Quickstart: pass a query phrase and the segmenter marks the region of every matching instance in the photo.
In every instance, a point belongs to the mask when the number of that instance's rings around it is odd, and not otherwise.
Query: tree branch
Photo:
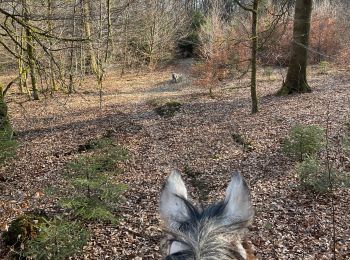
[[[252,8],[250,8],[244,5],[239,1],[241,0],[234,0],[236,4],[237,2],[238,6],[240,6],[243,10],[255,13],[256,12],[258,11],[256,10],[255,10]]]

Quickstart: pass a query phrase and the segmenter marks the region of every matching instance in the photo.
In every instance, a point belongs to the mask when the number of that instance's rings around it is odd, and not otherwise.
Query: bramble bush
[[[179,112],[182,106],[182,103],[176,100],[167,99],[161,98],[156,98],[147,101],[147,104],[153,107],[154,112],[159,115],[163,117],[170,117],[174,116],[176,112]]]
[[[245,136],[237,132],[232,132],[231,135],[234,141],[238,144],[242,146],[244,151],[249,151],[247,152],[254,150],[254,146],[253,146],[251,141]]]

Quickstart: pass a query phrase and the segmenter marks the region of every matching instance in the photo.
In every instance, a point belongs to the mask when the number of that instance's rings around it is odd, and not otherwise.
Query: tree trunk
[[[23,93],[29,94],[29,92],[27,84],[27,72],[25,66],[25,60],[24,53],[25,45],[25,41],[24,30],[22,26],[20,33],[20,37],[19,41],[20,45],[18,48],[19,49],[18,64],[18,70],[20,78],[19,81],[19,89],[21,94],[25,94]]]
[[[27,41],[27,49],[28,61],[30,70],[31,84],[32,84],[33,96],[34,100],[39,100],[39,93],[37,88],[36,71],[34,57],[34,53],[33,42],[31,34],[30,29],[26,29]]]
[[[309,40],[310,24],[311,20],[312,4],[312,0],[296,0],[293,34],[292,51],[289,64],[286,80],[283,85],[281,89],[276,93],[279,95],[286,95],[296,93],[304,93],[311,92],[311,89],[307,82],[306,67],[307,69],[307,59]]]
[[[258,112],[258,100],[256,88],[256,84],[257,64],[258,41],[258,26],[259,20],[258,22],[259,8],[260,0],[254,0],[253,5],[252,7],[247,7],[249,6],[243,4],[238,0],[234,0],[237,5],[246,11],[247,11],[251,12],[252,16],[251,33],[251,92],[252,108],[252,112],[253,114]]]
[[[112,33],[113,33],[112,28],[113,30],[112,24],[111,7],[112,7],[111,4],[110,0],[106,0],[107,22],[107,43],[105,55],[105,61],[107,61],[108,57],[113,55],[114,48],[113,44]]]
[[[3,87],[1,83],[0,84],[0,131],[3,131],[7,129],[9,124],[8,114],[8,110],[7,105],[5,101],[3,91]]]
[[[71,44],[70,55],[70,61],[69,76],[68,93],[71,94],[75,91],[73,79],[73,60],[76,52],[75,48],[75,44],[72,40]],[[75,3],[73,8],[72,27],[72,37],[75,37],[76,31],[76,7],[78,4],[78,0],[75,0]]]
[[[54,69],[54,59],[52,55],[51,55],[49,63],[50,71],[50,76],[51,90],[54,91],[58,91],[58,87],[56,83],[56,77]],[[53,27],[52,24],[52,12],[53,14],[52,5],[52,0],[48,0],[47,3],[48,4],[47,9],[48,22],[47,23],[49,33],[52,34]],[[49,48],[51,52],[53,46],[52,39],[50,38],[48,38],[49,44]]]
[[[30,74],[34,100],[39,100],[39,93],[37,88],[36,71],[36,67],[34,55],[34,43],[31,30],[28,25],[25,29],[26,39],[27,44],[26,45],[27,49],[28,65],[29,63]],[[29,18],[27,0],[23,0],[22,3],[24,10],[24,20],[26,24],[29,24]]]
[[[258,112],[258,101],[256,87],[256,82],[257,62],[258,38],[257,30],[258,26],[258,12],[259,0],[254,0],[252,16],[252,52],[251,57],[252,61],[251,62],[252,66],[251,75],[251,90],[252,108],[252,112],[253,114]]]
[[[88,39],[89,51],[89,61],[91,66],[91,70],[93,73],[93,74],[97,75],[98,71],[97,64],[96,56],[94,50],[93,44],[92,42],[91,23],[90,8],[90,4],[89,0],[84,0],[83,5],[84,19],[84,23],[86,38]]]
[[[126,9],[124,23],[123,28],[124,26],[124,38],[123,55],[123,60],[122,65],[121,76],[123,76],[128,65],[128,52],[129,34],[129,26],[128,28],[129,22],[128,24],[129,18],[129,11],[130,10]]]

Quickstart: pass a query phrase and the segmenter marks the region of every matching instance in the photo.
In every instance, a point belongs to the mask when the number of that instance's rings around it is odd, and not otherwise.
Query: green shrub
[[[70,256],[80,251],[86,243],[88,239],[89,235],[87,230],[76,222],[69,222],[64,220],[60,218],[56,218],[40,225],[40,232],[34,239],[28,240],[24,248],[22,255],[35,259],[40,260],[52,259],[56,260],[61,259],[65,259]]]
[[[307,156],[311,156],[315,154],[321,150],[324,146],[325,142],[325,133],[324,129],[318,126],[314,125],[305,126],[301,125],[296,125],[291,129],[288,137],[284,140],[283,147],[283,151],[288,155],[293,156],[297,158],[301,161]]]
[[[344,150],[347,155],[350,155],[350,122],[347,122],[345,125],[346,129],[344,130],[346,130],[345,135],[342,139],[342,143]]]
[[[121,194],[125,191],[126,187],[125,185],[115,182],[105,174],[101,174],[99,175],[93,175],[76,177],[69,180],[73,191],[69,196],[60,200],[60,204],[65,208],[73,210],[75,215],[85,220],[91,220],[115,222],[118,219],[114,216],[113,212],[117,207],[121,199]]]
[[[170,101],[162,105],[161,105],[157,107],[154,109],[157,114],[163,117],[170,117],[174,116],[174,114],[180,110],[181,106],[182,106],[180,102],[174,101]]]
[[[334,169],[327,170],[327,167],[314,157],[306,157],[305,160],[297,165],[296,170],[302,187],[317,193],[326,193],[332,186],[335,188],[343,187],[347,187],[350,185],[349,178],[345,175],[338,172]]]
[[[83,156],[78,158],[74,161],[69,163],[68,165],[68,169],[79,174],[90,173],[99,173],[108,171],[112,171],[116,169],[116,163],[121,160],[119,159],[120,155],[117,153],[112,152],[111,150],[109,154],[105,153],[100,154],[96,154],[90,157],[88,156]]]
[[[321,61],[319,64],[320,75],[321,74],[327,74],[329,70],[329,64],[330,66],[329,62],[325,61]]]
[[[84,151],[93,151],[92,155],[83,156],[72,162],[68,164],[68,169],[78,173],[93,172],[101,172],[115,170],[117,162],[123,161],[129,158],[128,152],[124,148],[119,145],[115,144],[112,138],[105,137],[100,139],[88,141],[86,144],[79,146],[78,150],[81,152]]]
[[[330,182],[328,173],[325,168],[320,162],[320,161],[315,158],[311,157],[307,157],[305,160],[297,165],[297,173],[302,187],[318,193],[323,193],[327,192],[331,184]]]
[[[49,259],[63,259],[79,251],[86,243],[88,236],[88,232],[82,227],[75,222],[71,223],[60,218],[56,218],[52,220],[42,211],[37,211],[39,210],[23,214],[11,222],[8,231],[4,232],[2,236],[4,243],[9,246],[12,246],[14,250],[13,256],[17,259],[26,259],[22,257],[25,257],[32,259],[44,260]]]
[[[66,198],[61,201],[61,205],[66,208],[73,210],[76,216],[81,218],[85,220],[92,221],[96,220],[99,221],[105,221],[116,222],[117,219],[112,212],[110,208],[106,206],[103,202],[95,198],[83,197],[74,197],[72,198]]]
[[[116,209],[126,188],[126,186],[115,181],[115,172],[118,172],[117,163],[128,158],[128,154],[126,150],[119,146],[114,144],[112,139],[106,138],[90,144],[95,148],[94,153],[83,156],[68,164],[67,184],[69,186],[66,193],[60,201],[62,207],[73,210],[75,215],[85,220],[91,220],[115,222],[117,219],[113,213]]]
[[[93,150],[104,148],[112,146],[115,146],[112,138],[107,137],[103,137],[101,138],[87,141],[85,144],[81,145],[78,147],[78,151],[81,152]]]
[[[119,154],[119,155],[122,159],[127,157],[127,151],[119,145],[115,144],[113,138],[109,137],[104,137],[96,139],[87,141],[85,144],[79,146],[78,149],[79,152],[90,151],[98,150],[103,151],[111,149],[114,153]]]
[[[264,67],[263,75],[268,77],[270,81],[272,79],[273,71],[274,70],[270,67]]]
[[[117,220],[112,213],[120,200],[122,194],[126,188],[126,186],[115,181],[111,172],[115,166],[115,161],[107,157],[103,159],[101,155],[97,158],[91,157],[80,158],[74,163],[69,164],[71,173],[67,180],[67,181],[71,187],[69,195],[61,200],[60,202],[63,207],[73,210],[74,214],[79,217],[86,220],[95,220],[115,222]]]

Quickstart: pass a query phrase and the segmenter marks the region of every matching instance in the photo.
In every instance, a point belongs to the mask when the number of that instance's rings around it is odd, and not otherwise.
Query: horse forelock
[[[199,260],[212,260],[219,259],[223,260],[230,259],[246,259],[246,252],[242,245],[242,240],[247,231],[246,227],[249,220],[237,220],[228,225],[223,225],[223,216],[226,203],[223,201],[213,204],[208,207],[204,208],[197,207],[185,198],[181,198],[184,202],[187,208],[188,214],[188,219],[178,224],[178,228],[166,229],[168,234],[167,239],[168,254],[173,241],[179,243],[186,249],[167,256],[166,259],[170,260],[171,259],[176,260],[183,259],[190,260],[194,259]]]

